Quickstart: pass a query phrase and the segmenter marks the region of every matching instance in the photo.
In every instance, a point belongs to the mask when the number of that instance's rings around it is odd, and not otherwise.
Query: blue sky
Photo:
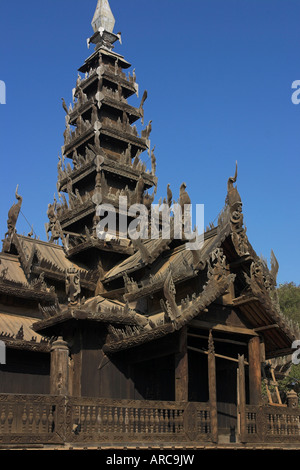
[[[257,253],[269,259],[272,248],[280,264],[278,283],[293,281],[300,285],[300,263],[299,246],[300,106],[292,103],[292,82],[300,79],[300,0],[143,0],[109,0],[116,19],[115,32],[122,31],[122,46],[117,44],[115,50],[126,58],[136,70],[141,96],[145,88],[149,91],[145,107],[145,122],[153,120],[151,143],[156,146],[157,174],[159,178],[158,197],[165,197],[167,183],[171,183],[174,197],[178,198],[180,185],[184,181],[194,204],[205,204],[205,226],[215,220],[224,205],[228,177],[234,174],[236,159],[239,165],[238,188],[243,201],[244,219],[249,239]],[[56,187],[58,154],[62,146],[65,123],[61,97],[69,104],[72,98],[71,92],[76,82],[77,70],[92,51],[87,49],[86,39],[92,35],[91,23],[97,0],[52,0],[48,2],[15,0],[11,2],[0,2],[0,80],[6,81],[7,103],[0,106],[0,131],[1,185],[0,230],[2,239],[6,230],[7,212],[13,203],[16,184],[24,200],[17,227],[18,232],[28,234],[31,223],[40,239],[46,239],[44,227],[48,202],[52,202]],[[139,100],[134,97],[130,104],[139,104]]]

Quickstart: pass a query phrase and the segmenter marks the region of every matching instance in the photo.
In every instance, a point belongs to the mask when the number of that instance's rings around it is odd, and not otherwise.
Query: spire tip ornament
[[[113,31],[115,24],[115,19],[112,13],[108,0],[98,0],[97,6],[94,15],[92,22],[92,25],[94,33],[92,37],[87,40],[87,45],[89,49],[91,43],[96,44],[96,50],[103,47],[110,51],[114,48],[113,43],[118,40],[122,43],[121,37],[121,33],[114,34]]]
[[[113,33],[115,23],[115,19],[112,13],[108,0],[98,0],[97,6],[95,12],[92,22],[92,26],[95,33],[99,31],[106,31],[110,33]]]

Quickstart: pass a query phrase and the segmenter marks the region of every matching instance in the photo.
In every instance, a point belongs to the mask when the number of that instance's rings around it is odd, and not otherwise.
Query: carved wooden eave
[[[146,189],[149,189],[157,184],[157,178],[149,173],[145,172],[141,173],[139,169],[134,169],[131,163],[129,165],[121,164],[117,161],[113,160],[107,156],[104,156],[104,161],[101,168],[105,172],[107,172],[126,179],[135,183],[137,183],[141,175],[142,176]],[[68,180],[71,179],[73,185],[79,182],[93,174],[96,173],[96,163],[89,161],[83,165],[79,168],[73,169],[71,173],[66,174],[66,176],[59,179],[58,184],[58,189],[62,191],[66,190],[67,186]]]
[[[40,259],[39,265],[33,267],[32,273],[37,274],[44,273],[47,278],[57,281],[65,282],[65,270],[59,268],[49,261],[44,259]],[[94,270],[92,271],[79,270],[81,286],[91,291],[95,290],[99,277],[99,272]]]
[[[36,283],[32,283],[29,285],[24,284],[7,280],[0,279],[0,294],[9,296],[13,296],[17,298],[28,299],[39,301],[53,302],[56,298],[56,294],[54,290],[46,288],[39,284],[38,279]]]
[[[96,51],[87,58],[84,63],[78,70],[83,73],[89,72],[90,68],[94,65],[95,65],[95,62],[99,63],[99,53],[108,57],[111,57],[114,61],[118,60],[119,65],[123,68],[126,69],[131,67],[131,64],[127,61],[125,60],[123,56],[117,53],[112,53],[104,49],[101,49]]]
[[[82,145],[90,141],[93,142],[94,136],[94,129],[92,125],[89,125],[89,128],[87,129],[79,135],[78,134],[75,138],[71,139],[70,143],[67,143],[64,147],[64,153],[67,157],[71,151],[72,152],[77,148]]]
[[[145,296],[150,295],[163,289],[164,283],[170,270],[175,283],[184,282],[197,276],[199,270],[204,270],[213,251],[219,248],[230,233],[230,225],[222,223],[217,227],[204,234],[204,240],[203,247],[198,251],[187,250],[185,245],[175,249],[169,253],[164,266],[160,268],[158,274],[152,275],[151,271],[144,279],[142,279],[139,283],[130,278],[125,271],[123,277],[127,292],[123,295],[127,301],[132,301]],[[175,262],[173,256],[179,250],[180,264],[176,269]],[[176,266],[178,262],[176,258]]]
[[[105,135],[114,139],[124,142],[128,145],[134,146],[144,151],[149,149],[147,139],[134,134],[130,132],[124,132],[123,128],[118,129],[115,124],[110,126],[111,125],[104,124],[100,130],[100,138],[101,134]]]
[[[130,125],[136,121],[141,118],[141,113],[139,109],[130,105],[124,101],[119,100],[121,99],[114,98],[105,94],[105,89],[103,89],[102,92],[104,96],[101,102],[102,106],[112,107],[117,110],[128,113]],[[75,125],[75,123],[78,117],[86,113],[92,109],[96,102],[97,101],[89,100],[81,104],[75,105],[72,111],[68,113],[71,125]]]
[[[33,243],[31,249],[29,249],[25,250],[24,246],[21,239],[18,235],[19,234],[15,233],[12,238],[12,243],[11,243],[16,249],[23,269],[26,276],[30,276],[29,275],[31,271],[33,260],[36,253],[36,245],[37,244]]]
[[[48,287],[44,279],[45,276],[43,272],[40,273],[38,278],[31,280],[29,278],[23,270],[22,263],[17,255],[1,254],[0,263],[0,294],[24,299],[41,300],[48,302],[53,302],[56,298],[55,288],[51,286]]]
[[[150,249],[139,239],[135,241],[133,239],[133,245],[136,250],[140,253],[142,260],[145,265],[150,265],[165,251],[169,250],[169,246],[172,242],[172,238],[168,239],[163,239],[155,240],[151,245]]]
[[[133,245],[135,252],[131,257],[122,262],[117,266],[116,266],[107,274],[103,280],[104,284],[108,283],[117,279],[122,278],[125,274],[129,275],[131,273],[135,272],[153,264],[161,254],[167,250],[169,250],[169,246],[172,240],[165,240],[160,238],[156,240],[142,240],[140,239],[133,241]]]
[[[211,258],[208,264],[208,268],[207,272],[208,280],[199,296],[195,294],[190,298],[182,299],[180,308],[175,306],[175,295],[176,291],[172,293],[172,290],[169,290],[167,299],[168,303],[168,307],[165,310],[166,314],[172,317],[176,325],[176,329],[180,329],[186,324],[195,318],[199,313],[203,311],[216,300],[227,292],[230,286],[235,281],[235,274],[230,273],[227,267],[227,261],[221,249],[217,249],[211,254]],[[165,287],[165,297],[168,290],[167,284]]]
[[[24,350],[37,353],[44,353],[49,354],[51,350],[51,344],[47,341],[49,340],[45,340],[39,343],[37,343],[34,339],[30,341],[20,340],[10,336],[8,336],[2,333],[0,333],[0,340],[4,342],[6,347],[6,348],[20,350]]]
[[[90,215],[94,215],[95,211],[95,205],[91,199],[87,200],[81,204],[80,203],[75,207],[72,209],[68,209],[62,213],[58,215],[58,218],[61,224],[62,229],[64,229],[70,225],[81,219]]]
[[[250,275],[245,273],[245,277],[247,289],[243,295],[233,300],[233,305],[238,308],[251,323],[264,337],[267,358],[292,353],[291,345],[294,340],[299,338],[300,333],[299,326],[290,321],[281,313],[274,286],[274,279],[270,280],[270,275],[261,261],[257,258],[251,265],[250,270]]]
[[[115,84],[121,87],[124,95],[127,98],[135,94],[137,94],[137,89],[136,84],[132,83],[133,82],[128,81],[125,73],[121,73],[121,75],[115,75],[114,73],[109,70],[105,70],[103,74],[103,78],[110,81]]]
[[[103,170],[131,180],[137,183],[140,177],[142,176],[146,190],[157,184],[157,178],[149,173],[145,172],[141,172],[140,170],[134,169],[132,165],[127,167],[123,165],[117,164],[119,163],[110,159],[104,160]]]
[[[68,114],[69,122],[72,125],[76,125],[76,121],[79,116],[81,116],[91,110],[95,104],[95,100],[88,100],[80,104],[79,102],[75,103],[73,108],[69,110]]]
[[[121,87],[124,95],[127,98],[135,94],[137,94],[137,89],[136,84],[129,81],[128,80],[125,73],[121,73],[120,75],[117,75],[109,70],[106,69],[103,73],[102,77],[107,80]]]
[[[58,175],[58,188],[57,186],[58,191],[62,191],[66,190],[67,186],[68,180],[71,179],[73,185],[81,181],[92,174],[96,172],[96,165],[93,160],[87,159],[86,163],[81,165],[79,168],[73,168],[72,171],[68,172],[62,172],[62,176]]]
[[[164,288],[165,298],[161,301],[162,309],[161,314],[154,317],[148,317],[149,324],[136,330],[126,330],[110,329],[110,334],[103,349],[105,353],[114,353],[126,349],[131,348],[162,337],[180,329],[191,321],[197,316],[206,311],[207,307],[218,298],[226,293],[236,276],[227,271],[222,254],[218,253],[216,258],[210,263],[208,271],[208,280],[202,291],[199,295],[194,294],[191,298],[181,299],[181,305],[177,305],[175,298],[176,290],[170,272],[166,280]]]
[[[78,253],[82,252],[91,248],[96,248],[102,251],[118,253],[129,256],[134,253],[133,247],[129,243],[125,245],[121,243],[120,239],[103,240],[96,238],[90,237],[86,238],[83,240],[79,239],[78,245],[73,246],[66,249],[66,254],[67,258],[71,258]]]
[[[120,73],[116,75],[113,71],[106,67],[103,71],[101,77],[112,83],[118,87],[118,86],[122,87],[124,96],[128,98],[133,95],[137,92],[135,84],[129,81],[128,80],[125,73]],[[99,80],[99,76],[97,72],[97,68],[93,68],[88,77],[83,79],[80,84],[83,92],[92,85]],[[70,118],[74,117],[70,112]],[[89,71],[90,70],[85,70],[84,73]],[[80,68],[79,71],[84,72]]]
[[[144,279],[138,283],[131,279],[129,277],[126,272],[124,276],[123,275],[126,292],[123,297],[126,301],[130,302],[138,299],[142,297],[146,297],[155,293],[163,289],[164,284],[167,278],[169,272],[171,271],[174,282],[178,283],[182,281],[186,281],[195,277],[197,273],[191,265],[187,264],[184,255],[182,255],[182,266],[179,270],[173,269],[172,262],[168,263],[168,267],[165,271],[154,276],[148,276]]]
[[[108,123],[103,122],[99,130],[100,136],[103,135],[110,137],[110,138],[124,142],[127,146],[131,145],[143,151],[148,150],[148,142],[146,138],[133,134],[133,131],[129,132],[125,132],[122,127],[118,128],[117,123],[113,122],[109,125]],[[93,143],[94,139],[94,126],[89,123],[87,129],[80,133],[75,135],[70,141],[64,145],[64,153],[66,157],[69,157],[72,152],[76,149],[84,144]]]
[[[104,105],[108,107],[111,107],[120,111],[125,112],[128,114],[129,119],[129,123],[132,124],[136,121],[140,119],[142,117],[139,109],[130,105],[126,102],[115,99],[109,96],[105,96],[102,102],[102,105]]]
[[[45,278],[57,281],[65,282],[65,269],[71,264],[62,248],[48,242],[42,242],[38,240],[34,240],[15,234],[13,238],[13,244],[17,250],[21,265],[27,277],[30,275],[44,276]],[[99,274],[97,270],[80,269],[78,266],[79,269],[82,287],[94,291],[99,277]],[[56,250],[56,256],[51,258],[51,262],[46,256],[47,250],[52,250]],[[38,284],[38,280],[35,280],[36,285],[34,289],[36,292]],[[51,293],[51,298],[55,297],[55,293]],[[58,265],[58,259],[60,259],[60,265]],[[50,294],[47,294],[47,298],[50,298]]]
[[[75,207],[66,209],[62,211],[58,214],[58,219],[60,222],[62,230],[67,232],[67,228],[84,218],[87,218],[95,215],[96,211],[96,207],[94,202],[93,202],[91,197],[85,201],[82,202],[78,200]],[[112,194],[106,194],[104,193],[102,197],[102,204],[108,204],[113,205],[117,214],[119,211],[119,196]],[[130,202],[128,199],[128,206],[130,206]],[[124,195],[126,194],[124,191]]]
[[[228,219],[225,216],[225,211],[222,218],[219,217],[219,221],[218,226],[204,233],[204,240],[203,247],[199,250],[195,250],[191,251],[193,258],[193,267],[195,271],[199,269],[202,270],[206,267],[208,261],[213,251],[217,249],[221,248],[224,242],[230,235],[231,231],[231,227]]]
[[[76,320],[89,321],[112,325],[130,326],[134,328],[145,327],[149,323],[147,318],[130,309],[127,305],[108,302],[100,296],[97,296],[81,304],[80,301],[76,304],[69,304],[68,306],[64,306],[56,304],[49,307],[40,307],[40,310],[44,317],[44,319],[33,324],[32,328],[39,333],[51,331],[56,325],[64,323],[71,320]]]
[[[174,325],[170,323],[171,324],[165,324],[146,331],[142,329],[137,330],[137,329],[118,330],[111,328],[109,329],[110,335],[108,342],[103,347],[103,352],[107,354],[115,353],[141,345],[161,338],[176,331]]]
[[[36,352],[50,353],[50,344],[48,338],[45,338],[38,334],[36,334],[32,328],[32,324],[36,319],[9,314],[1,310],[0,321],[0,340],[4,342],[7,348],[14,349],[24,350]]]

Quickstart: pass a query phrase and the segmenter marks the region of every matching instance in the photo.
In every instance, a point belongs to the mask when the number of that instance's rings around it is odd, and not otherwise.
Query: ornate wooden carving
[[[18,185],[15,192],[15,196],[17,200],[17,202],[10,209],[8,213],[7,227],[7,231],[5,235],[5,239],[3,242],[3,251],[5,252],[9,252],[10,248],[11,242],[12,237],[16,230],[16,226],[23,200],[22,195],[21,197],[18,193]]]
[[[250,265],[250,277],[245,273],[245,278],[249,288],[252,293],[260,303],[269,316],[273,319],[291,340],[291,343],[299,336],[300,332],[299,325],[291,320],[287,319],[282,313],[280,309],[278,300],[276,295],[272,295],[273,287],[274,287],[273,280],[271,280],[270,273],[266,269],[266,265],[258,258]]]
[[[66,293],[68,297],[68,302],[69,300],[70,304],[75,305],[78,303],[80,293],[81,293],[80,279],[80,275],[79,271],[75,268],[71,268],[66,271]]]
[[[161,301],[162,306],[165,312],[165,316],[166,322],[174,322],[181,315],[177,306],[175,297],[176,295],[176,291],[175,284],[174,284],[171,272],[169,272],[165,281],[163,290],[166,301]]]

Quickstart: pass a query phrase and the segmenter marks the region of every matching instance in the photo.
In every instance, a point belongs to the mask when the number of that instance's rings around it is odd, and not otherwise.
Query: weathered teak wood
[[[64,445],[65,429],[65,418],[66,414],[65,397],[61,397],[46,395],[24,395],[2,394],[0,396],[1,409],[0,436],[0,445],[25,445],[29,447],[35,444],[59,444]]]
[[[217,357],[234,362],[238,363],[239,362],[238,359],[223,355],[216,353],[215,352],[214,356]],[[202,350],[191,346],[188,346],[188,350],[194,351],[199,353],[208,355],[209,353],[209,351]],[[245,361],[245,364],[248,365],[248,363],[249,362]]]
[[[275,387],[276,394],[278,402],[278,404],[280,404],[281,406],[282,402],[281,397],[279,392],[277,380],[276,381],[274,370],[271,364],[271,373],[273,381],[273,383]]]
[[[239,327],[226,325],[219,323],[210,322],[197,320],[193,320],[190,322],[190,326],[197,328],[204,329],[226,332],[233,334],[242,334],[252,336],[257,336],[257,333],[253,330],[246,328]]]
[[[93,445],[102,446],[119,444],[152,447],[154,442],[161,447],[173,445],[197,447],[216,440],[213,408],[211,406],[214,396],[214,388],[212,382],[211,393],[211,403],[197,403],[132,400],[119,400],[76,397],[63,397],[39,395],[23,395],[1,394],[0,445],[24,445],[29,447],[38,444],[73,444],[85,446]],[[239,373],[239,411],[241,416],[240,437],[241,443],[264,443],[283,445],[299,442],[300,432],[299,424],[300,414],[299,407],[290,403],[286,406],[265,406],[245,405],[244,391],[245,385],[243,357],[240,356]]]
[[[218,342],[231,344],[243,346],[247,346],[248,343],[239,341],[233,340],[230,338],[214,338],[214,342]],[[191,337],[202,339],[207,339],[207,336],[197,334],[189,333],[188,332],[188,336]]]
[[[268,325],[260,327],[254,329],[255,332],[259,332],[275,328],[279,328],[279,325],[277,324],[272,324]]]
[[[254,405],[258,405],[261,401],[261,361],[260,354],[261,350],[260,345],[260,338],[257,336],[250,339],[248,347],[249,359],[249,386],[250,400],[250,404]]]
[[[272,366],[271,361],[267,361],[267,365],[268,363],[270,367],[270,371],[272,378],[271,385],[275,386],[275,391],[278,403],[273,403],[273,400],[272,395],[269,388],[270,381],[266,378],[264,370],[263,371],[263,376],[269,402],[269,404],[276,405],[282,405],[282,402],[281,397],[279,391],[278,384],[275,375],[274,370]]]
[[[188,385],[189,381],[188,364],[187,336],[187,328],[185,325],[180,332],[179,342],[180,342],[179,348],[180,352],[177,354],[175,354],[175,401],[188,401]]]
[[[53,343],[51,351],[51,364],[50,387],[50,394],[55,395],[67,395],[69,391],[69,350],[66,342],[64,342],[62,338],[58,338],[58,340]]]
[[[238,382],[238,406],[240,421],[240,439],[242,443],[246,442],[246,405],[246,401],[245,378],[245,364],[244,355],[239,355]]]
[[[217,401],[216,378],[216,368],[214,348],[213,339],[211,330],[209,335],[208,356],[208,374],[209,394],[209,398],[211,418],[211,437],[213,442],[218,443],[218,429],[217,406]]]

